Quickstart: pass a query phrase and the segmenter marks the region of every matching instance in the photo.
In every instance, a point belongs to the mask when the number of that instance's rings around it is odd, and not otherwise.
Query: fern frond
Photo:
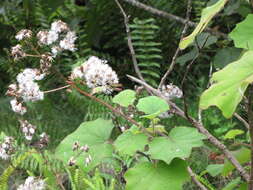
[[[130,25],[133,42],[133,45],[135,49],[136,53],[136,57],[138,61],[138,64],[145,80],[152,85],[156,87],[158,85],[157,82],[160,77],[160,63],[162,59],[160,45],[161,47],[161,43],[156,42],[155,35],[159,27],[155,24],[155,20],[153,19],[145,19],[141,20],[137,18],[135,18],[133,22],[134,23]]]

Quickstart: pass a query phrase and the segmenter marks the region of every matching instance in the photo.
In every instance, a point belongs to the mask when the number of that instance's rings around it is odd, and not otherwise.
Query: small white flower
[[[17,190],[44,190],[45,188],[45,184],[44,180],[38,179],[37,179],[34,177],[33,176],[29,176],[25,181],[25,183],[20,185]]]
[[[51,30],[56,32],[57,33],[63,32],[64,31],[68,31],[69,29],[66,23],[60,20],[58,20],[54,22],[51,24]]]
[[[56,41],[57,41],[59,36],[57,32],[51,30],[48,32],[47,41],[47,45],[50,45]]]
[[[47,41],[48,37],[48,31],[39,31],[37,34],[37,36],[39,43],[44,45],[47,44],[48,40]]]
[[[89,150],[89,146],[87,145],[83,145],[85,146],[81,146],[80,150],[84,152],[88,152]]]
[[[32,35],[32,31],[31,30],[24,29],[20,30],[16,35],[15,38],[20,41],[21,40],[28,38],[30,38]]]
[[[26,120],[19,120],[20,124],[21,131],[22,131],[25,137],[28,141],[32,140],[34,134],[36,129],[36,126],[35,126],[31,124]]]
[[[181,98],[183,94],[183,93],[176,85],[170,84],[168,85],[163,85],[161,91],[163,96],[164,96],[169,99],[177,98]]]
[[[14,139],[11,137],[7,137],[9,136],[5,137],[3,142],[0,145],[0,158],[4,160],[8,160],[13,152],[14,148],[13,145]]]
[[[51,48],[51,52],[54,58],[55,57],[56,57],[58,53],[62,50],[59,46],[54,46]]]
[[[91,162],[92,160],[91,155],[88,155],[85,159],[85,165],[88,166]]]
[[[0,158],[4,160],[8,160],[10,156],[6,153],[5,149],[0,147]]]
[[[63,49],[67,50],[74,51],[76,50],[75,45],[74,43],[77,38],[75,32],[71,31],[69,31],[66,35],[64,39],[60,41],[60,47]]]
[[[16,98],[15,98],[10,101],[11,107],[13,111],[20,114],[20,115],[24,115],[27,111],[26,107],[23,106],[22,103],[18,102]]]
[[[17,60],[21,58],[26,56],[26,55],[22,49],[22,46],[19,44],[17,44],[17,45],[11,48],[11,54],[14,58],[14,60]]]

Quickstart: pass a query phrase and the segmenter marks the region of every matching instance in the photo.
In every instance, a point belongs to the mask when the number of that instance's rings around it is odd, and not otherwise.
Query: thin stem
[[[159,85],[158,89],[160,89],[165,82],[170,73],[172,72],[176,63],[176,60],[179,55],[180,51],[179,45],[173,57],[169,68],[162,78]],[[180,41],[182,40],[185,35],[186,32],[189,26],[188,23],[190,18],[191,8],[191,4],[192,4],[191,0],[188,0],[187,9],[186,18],[187,22],[185,22],[185,24],[181,34]]]
[[[124,18],[124,22],[126,30],[128,45],[132,59],[132,60],[134,67],[136,73],[139,78],[143,81],[144,81],[144,79],[140,71],[137,60],[134,48],[133,46],[131,34],[129,24],[129,17],[126,13],[121,5],[118,0],[115,0],[115,1],[121,12]]]
[[[249,130],[249,123],[240,116],[239,114],[235,113],[234,114],[234,115],[237,119],[243,123],[245,127]]]
[[[192,181],[202,190],[208,190],[197,178],[195,173],[194,173],[190,167],[187,167],[188,172],[191,177]]]
[[[252,108],[253,98],[252,100],[253,96],[253,88],[252,83],[249,87],[248,94],[248,116],[249,130],[251,142],[251,161],[250,178],[248,188],[248,190],[252,190],[253,188],[253,112]]]
[[[43,92],[45,93],[49,93],[57,91],[71,87],[69,86],[71,85],[68,85],[54,89],[46,91]]]
[[[41,56],[40,55],[36,55],[28,54],[26,52],[25,56],[30,57],[37,57],[41,58]]]

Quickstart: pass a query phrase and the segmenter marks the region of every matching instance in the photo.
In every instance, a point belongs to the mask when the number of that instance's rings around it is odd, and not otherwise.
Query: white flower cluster
[[[102,60],[94,56],[92,56],[85,62],[80,66],[76,68],[72,71],[71,77],[72,79],[79,78],[86,80],[86,84],[89,88],[93,89],[97,87],[102,87],[102,91],[107,94],[110,94],[113,90],[113,85],[118,84],[119,82],[118,77],[115,71],[111,70],[113,69],[108,65],[106,60]]]
[[[24,120],[19,120],[20,124],[21,130],[23,133],[25,137],[28,141],[31,141],[33,137],[33,134],[34,136],[36,130],[36,126],[35,126],[31,124],[26,120],[22,121]]]
[[[181,98],[183,94],[183,93],[180,88],[175,85],[171,84],[167,85],[163,85],[161,91],[163,96],[164,96],[169,99],[177,98]]]
[[[18,190],[44,190],[45,188],[45,184],[44,180],[38,179],[34,178],[36,177],[30,176],[25,180],[25,183],[20,185],[17,189]]]
[[[53,22],[49,31],[43,30],[45,31],[40,31],[37,33],[37,37],[40,44],[43,45],[53,45],[51,49],[51,52],[53,56],[54,58],[60,51],[65,50],[75,51],[76,50],[75,45],[74,43],[77,38],[75,32],[71,31],[70,30],[66,23],[65,23],[60,20]]]
[[[27,39],[31,38],[32,35],[32,31],[27,29],[23,29],[21,30],[16,34],[15,38],[19,41],[24,40],[22,39]]]
[[[6,93],[7,95],[16,97],[10,102],[13,111],[21,114],[22,116],[25,112],[26,114],[26,109],[22,104],[22,102],[26,102],[30,101],[34,102],[35,101],[41,100],[44,98],[44,94],[41,90],[40,92],[39,85],[34,81],[37,80],[41,80],[44,78],[45,74],[41,74],[39,70],[37,69],[33,69],[27,68],[17,76],[17,80],[18,84],[13,84],[9,85],[8,91]],[[21,99],[23,100],[21,102],[20,98]]]
[[[11,137],[7,137],[9,136],[5,137],[3,142],[0,145],[0,158],[4,160],[5,160],[9,159],[11,154],[13,153],[14,149],[13,145],[14,139]]]

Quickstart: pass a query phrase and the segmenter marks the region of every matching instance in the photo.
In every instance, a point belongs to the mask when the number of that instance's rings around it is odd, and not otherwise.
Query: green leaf
[[[155,118],[156,117],[160,114],[164,112],[169,110],[169,106],[165,100],[160,98],[156,96],[148,96],[150,97],[141,98],[136,106],[139,111],[143,112],[148,115],[142,116],[151,119]]]
[[[84,167],[84,158],[89,154],[91,155],[92,161],[87,168],[88,170],[91,169],[101,162],[108,158],[111,158],[113,150],[112,146],[108,141],[110,137],[113,127],[112,121],[100,119],[96,120],[82,123],[75,131],[62,140],[60,144],[57,148],[55,153],[58,158],[64,161],[65,164],[67,164],[69,159],[74,156],[74,152],[72,150],[72,146],[75,142],[79,142],[81,147],[82,146],[87,144],[90,148],[89,153],[82,153],[77,159],[77,165]]]
[[[250,161],[250,150],[246,148],[244,148],[244,147],[240,149],[235,151],[231,152],[239,162],[241,164],[243,164]],[[229,162],[231,161],[225,160],[224,167],[222,173],[223,176],[228,176],[231,171],[235,168],[234,165],[233,165]]]
[[[237,129],[233,129],[235,130],[231,130],[226,133],[224,137],[224,139],[234,139],[235,137],[244,133],[244,131]]]
[[[211,87],[204,92],[201,96],[200,101],[200,109],[206,109],[210,106],[214,105],[218,107],[222,112],[224,116],[228,118],[232,116],[237,106],[242,99],[245,91],[250,83],[253,82],[253,51],[247,51],[240,59],[228,65],[223,69],[219,71],[214,73],[211,79],[212,83]]]
[[[128,106],[133,104],[136,98],[135,95],[136,97],[136,92],[132,90],[125,90],[121,92],[115,96],[114,96],[113,100],[112,98],[113,103],[116,103],[122,106],[123,107],[128,107]]]
[[[171,130],[168,137],[155,137],[153,140],[149,145],[149,150],[147,153],[151,155],[151,158],[155,159],[162,160],[169,164],[175,158],[186,158],[190,156],[192,148],[195,147],[199,147],[203,145],[203,144],[202,140],[206,138],[196,130],[198,129],[187,127],[176,127]]]
[[[169,190],[167,189],[176,190],[182,190],[182,186],[185,181],[189,179],[189,177],[187,171],[187,166],[185,162],[181,160],[177,159],[178,160],[175,160],[169,165],[163,162],[160,162],[156,165],[149,162],[143,162],[136,165],[135,167],[128,170],[125,175],[125,178],[127,182],[126,186],[126,190]]]
[[[242,183],[238,188],[237,190],[247,190],[248,188],[248,184],[246,183]]]
[[[252,22],[253,18],[253,14],[249,14],[244,21],[243,21],[236,25],[235,29],[228,35],[233,39],[235,46],[235,47],[242,48],[250,50],[253,50],[253,27]]]
[[[234,179],[225,186],[222,190],[234,190],[238,185],[241,181],[241,178],[240,177],[236,177],[238,178]]]
[[[230,63],[237,60],[240,56],[242,51],[242,49],[240,49],[233,47],[229,47],[227,48],[223,48],[217,51],[217,52],[214,58],[213,63],[214,67],[217,69],[221,69],[223,68]]]
[[[214,5],[207,7],[202,11],[201,18],[199,23],[194,30],[190,35],[182,39],[179,45],[180,49],[184,49],[190,45],[190,44],[194,42],[195,37],[204,30],[210,21],[224,6],[227,2],[229,0],[218,0]]]
[[[213,177],[217,176],[218,175],[222,172],[224,165],[222,164],[210,164],[212,165],[208,165],[206,169],[209,174]]]
[[[138,150],[140,151],[144,151],[144,147],[148,144],[148,138],[145,134],[139,133],[134,133],[131,131],[128,130],[126,131],[118,137],[114,143],[114,144],[116,148],[120,153],[133,156]]]

